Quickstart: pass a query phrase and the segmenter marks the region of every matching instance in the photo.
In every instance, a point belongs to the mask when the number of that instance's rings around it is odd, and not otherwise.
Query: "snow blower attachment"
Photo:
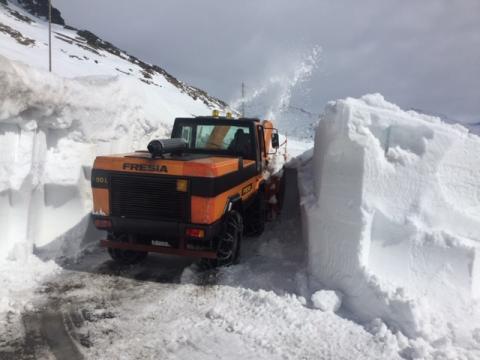
[[[211,265],[226,265],[237,262],[242,235],[260,235],[263,231],[269,204],[267,198],[270,194],[269,160],[278,146],[278,135],[271,122],[248,118],[235,119],[216,115],[210,117],[176,118],[171,139],[150,141],[148,150],[122,155],[100,156],[96,158],[92,172],[92,187],[94,207],[92,215],[96,227],[108,231],[108,238],[101,241],[101,245],[106,247],[114,260],[127,264],[140,261],[150,252],[202,258]]]

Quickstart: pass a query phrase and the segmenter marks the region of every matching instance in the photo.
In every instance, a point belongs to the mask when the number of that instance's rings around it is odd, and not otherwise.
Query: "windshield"
[[[229,153],[247,158],[252,158],[252,138],[249,126],[217,125],[213,125],[207,124],[203,125],[197,124],[185,124],[180,127],[180,135],[188,144],[189,149],[204,151],[220,151],[225,153]]]

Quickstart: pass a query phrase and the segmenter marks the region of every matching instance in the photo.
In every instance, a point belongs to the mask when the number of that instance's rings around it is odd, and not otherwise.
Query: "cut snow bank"
[[[0,240],[0,259],[26,259],[34,247],[58,254],[75,254],[82,245],[80,241],[88,230],[88,214],[91,209],[90,172],[94,157],[99,154],[125,152],[145,147],[151,138],[168,136],[174,117],[206,114],[211,111],[205,104],[179,92],[176,88],[161,92],[150,91],[137,80],[110,76],[100,76],[69,79],[56,76],[7,59],[0,55],[0,192],[0,226],[2,233]],[[87,238],[96,240],[91,232]]]
[[[315,281],[330,289],[340,290],[344,294],[343,305],[361,321],[367,322],[379,317],[393,329],[399,330],[411,337],[421,336],[434,342],[446,336],[458,343],[467,343],[471,346],[480,347],[477,335],[480,331],[480,212],[480,138],[471,134],[462,126],[445,124],[438,119],[410,111],[406,112],[384,100],[381,95],[375,94],[356,99],[350,98],[329,103],[316,131],[314,155],[299,171],[305,233],[308,237],[310,271]]]

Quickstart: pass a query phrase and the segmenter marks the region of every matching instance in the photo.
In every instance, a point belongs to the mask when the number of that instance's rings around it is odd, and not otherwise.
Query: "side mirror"
[[[278,149],[280,145],[279,142],[279,136],[277,132],[273,132],[275,133],[272,133],[271,143],[273,148]]]

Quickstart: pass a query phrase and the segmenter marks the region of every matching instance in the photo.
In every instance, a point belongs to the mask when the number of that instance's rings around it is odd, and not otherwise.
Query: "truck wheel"
[[[108,248],[108,252],[111,258],[116,262],[123,265],[127,265],[136,264],[144,260],[147,256],[149,252],[142,252],[130,250],[118,249],[112,248]],[[122,234],[116,237],[112,235],[109,235],[109,238],[114,241],[123,242],[129,242],[129,235],[125,234]]]
[[[246,220],[246,228],[245,235],[253,237],[260,236],[264,232],[266,219],[266,201],[264,193],[259,192],[256,196],[254,201],[248,210],[248,214]]]
[[[225,216],[222,232],[218,235],[217,242],[217,259],[203,259],[201,265],[203,267],[209,268],[223,266],[229,266],[238,262],[240,254],[240,249],[243,231],[243,219],[239,212],[232,210]]]

